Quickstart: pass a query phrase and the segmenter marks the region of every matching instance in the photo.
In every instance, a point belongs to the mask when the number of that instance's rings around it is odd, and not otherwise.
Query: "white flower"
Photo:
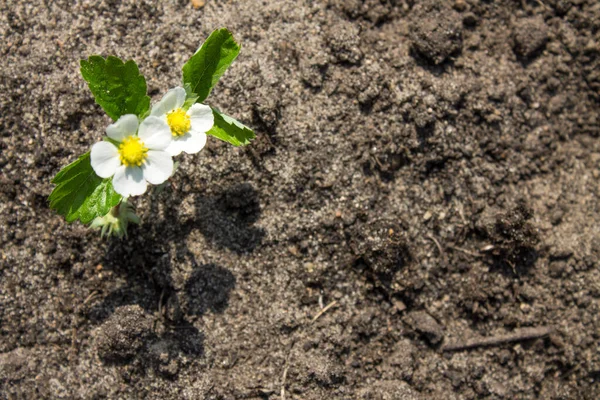
[[[103,141],[93,145],[91,151],[91,164],[96,174],[102,178],[108,178],[113,176],[112,183],[116,192],[125,197],[140,195],[146,191],[147,182],[156,185],[161,184],[169,178],[173,171],[173,161],[170,155],[165,150],[171,142],[171,134],[169,126],[160,118],[151,116],[147,118],[140,124],[136,115],[128,114],[120,117],[117,122],[108,126],[106,130],[107,135],[113,142]]]
[[[197,153],[205,146],[207,139],[206,132],[210,130],[214,123],[214,117],[210,107],[203,104],[194,104],[187,111],[182,108],[186,99],[186,90],[179,86],[168,91],[159,102],[152,107],[151,116],[155,116],[164,120],[169,126],[173,139],[166,151],[173,156],[179,155],[182,151],[189,154],[193,154]]]

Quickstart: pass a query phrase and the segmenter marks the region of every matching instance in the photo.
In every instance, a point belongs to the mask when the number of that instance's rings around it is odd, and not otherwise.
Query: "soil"
[[[66,398],[246,399],[600,399],[600,184],[600,4],[595,0],[493,1],[334,0],[222,1],[183,1],[0,1],[0,399]],[[106,240],[78,223],[67,225],[47,204],[53,175],[100,139],[109,121],[79,75],[78,61],[95,53],[135,59],[146,78],[153,101],[180,82],[180,68],[211,30],[226,25],[243,45],[242,52],[207,101],[256,129],[258,138],[247,148],[234,148],[213,138],[199,155],[180,157],[181,167],[166,189],[133,200],[143,225],[131,228],[128,240]],[[445,345],[497,337],[512,339],[448,352]],[[520,330],[551,332],[514,339]]]

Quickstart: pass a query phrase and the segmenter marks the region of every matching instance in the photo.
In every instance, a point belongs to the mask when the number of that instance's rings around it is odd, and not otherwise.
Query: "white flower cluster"
[[[147,183],[158,185],[166,181],[173,173],[173,157],[182,153],[195,154],[205,146],[207,138],[206,132],[212,128],[214,120],[211,108],[203,104],[194,104],[187,110],[183,108],[186,98],[186,90],[180,86],[168,91],[158,103],[153,106],[149,116],[140,122],[137,116],[132,114],[123,115],[117,121],[106,128],[107,140],[92,145],[91,154],[91,164],[96,174],[102,178],[111,178],[114,190],[125,198],[143,194],[147,188]]]

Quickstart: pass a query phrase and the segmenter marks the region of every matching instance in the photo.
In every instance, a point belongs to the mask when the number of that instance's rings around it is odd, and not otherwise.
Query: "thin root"
[[[337,300],[334,301],[330,303],[322,309],[315,315],[311,321],[311,323],[313,323],[326,312],[337,304]]]

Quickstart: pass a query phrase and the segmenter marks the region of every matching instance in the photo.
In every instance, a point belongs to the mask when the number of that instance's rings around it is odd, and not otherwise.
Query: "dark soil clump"
[[[418,18],[411,27],[411,37],[414,48],[417,52],[435,65],[440,64],[448,59],[448,57],[461,51],[462,47],[462,22],[458,14],[451,10],[444,10],[438,11],[428,10],[426,11],[421,11],[422,18]]]
[[[137,355],[141,350],[145,348],[152,334],[152,328],[151,319],[146,315],[141,307],[134,305],[117,308],[114,313],[99,329],[97,336],[97,348],[100,358],[109,362],[127,362]]]
[[[518,55],[526,59],[530,58],[542,50],[548,39],[548,29],[542,17],[538,17],[536,18],[528,18],[517,22],[515,25],[514,41],[515,51]]]
[[[538,230],[532,225],[533,211],[524,203],[520,203],[505,213],[498,213],[494,216],[489,215],[491,211],[487,211],[480,219],[478,223],[479,230],[490,243],[482,249],[491,254],[497,261],[507,263],[512,266],[518,265],[525,268],[532,266],[536,259],[537,255],[535,247],[539,242],[539,235]]]

